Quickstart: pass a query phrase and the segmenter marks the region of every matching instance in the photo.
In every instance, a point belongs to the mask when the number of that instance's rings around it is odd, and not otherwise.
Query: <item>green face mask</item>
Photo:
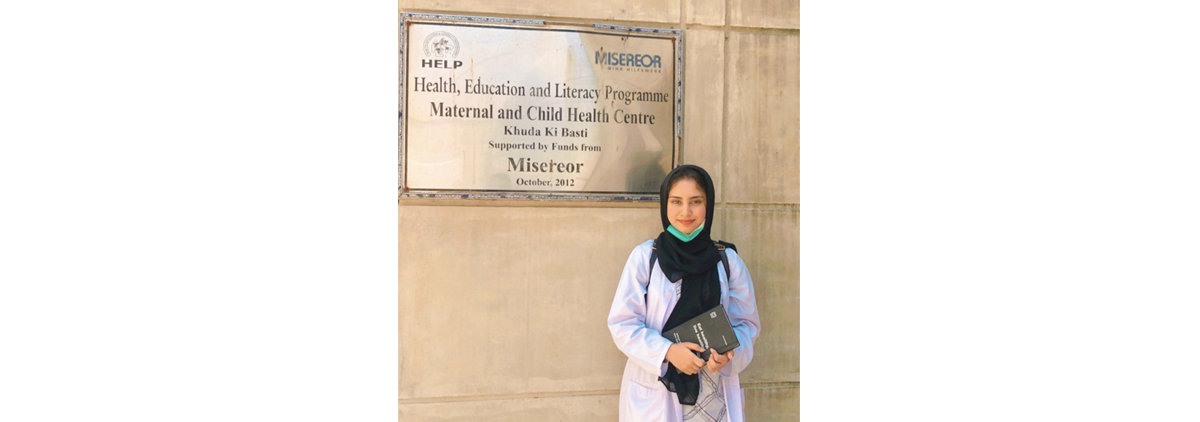
[[[690,234],[684,234],[680,231],[676,229],[673,225],[667,227],[667,231],[680,240],[684,242],[689,242],[695,238],[701,233],[704,228],[703,222],[697,229]]]

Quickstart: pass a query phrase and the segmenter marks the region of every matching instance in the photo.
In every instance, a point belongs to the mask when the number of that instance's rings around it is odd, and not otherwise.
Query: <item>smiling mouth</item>
[[[691,225],[696,220],[678,220],[681,224],[686,225]]]

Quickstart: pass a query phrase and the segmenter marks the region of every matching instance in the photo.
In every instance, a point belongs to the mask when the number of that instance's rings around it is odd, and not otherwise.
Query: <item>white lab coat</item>
[[[678,301],[681,283],[670,283],[662,271],[658,260],[646,284],[653,239],[636,246],[628,259],[618,285],[607,321],[608,327],[616,345],[628,358],[623,374],[619,400],[619,421],[624,422],[679,422],[683,420],[682,408],[675,393],[669,391],[658,379],[667,369],[665,355],[672,342],[661,335],[662,327]],[[734,250],[727,249],[732,283],[728,280],[722,263],[717,263],[722,293],[722,301],[740,345],[735,351],[735,357],[719,373],[724,383],[728,422],[743,422],[744,395],[740,387],[738,375],[752,360],[754,343],[760,331],[760,326],[753,287],[748,269]]]

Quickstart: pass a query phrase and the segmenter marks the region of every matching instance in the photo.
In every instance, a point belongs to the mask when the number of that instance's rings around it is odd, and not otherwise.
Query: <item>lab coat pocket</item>
[[[669,396],[666,392],[665,387],[654,388],[645,386],[633,380],[626,380],[626,387],[629,393],[628,412],[622,417],[622,421],[653,422],[667,420],[667,400]]]

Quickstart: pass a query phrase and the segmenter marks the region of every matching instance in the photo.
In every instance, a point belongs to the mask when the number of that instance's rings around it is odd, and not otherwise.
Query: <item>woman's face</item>
[[[705,193],[693,179],[680,179],[669,190],[667,205],[667,217],[671,225],[684,234],[690,234],[706,221],[706,200]]]

